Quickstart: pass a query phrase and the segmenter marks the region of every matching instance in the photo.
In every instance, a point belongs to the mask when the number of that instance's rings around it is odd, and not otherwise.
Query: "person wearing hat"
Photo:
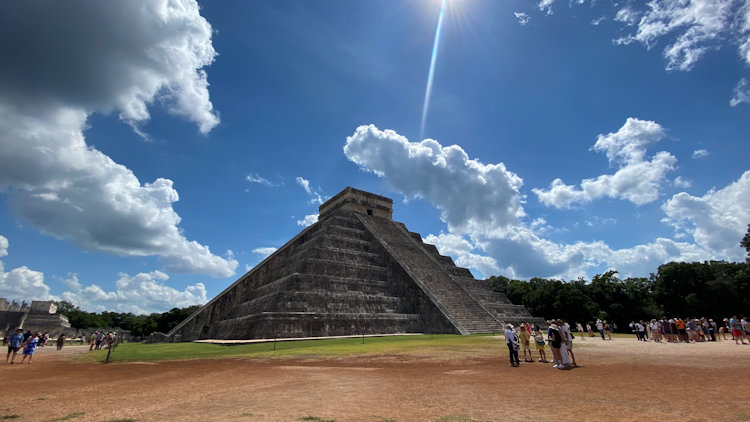
[[[554,320],[548,322],[548,340],[553,356],[553,367],[557,369],[563,369],[564,367],[561,352],[560,350],[562,341],[562,337],[558,326]]]
[[[510,363],[512,367],[516,367],[520,366],[520,362],[518,354],[519,344],[519,340],[517,335],[512,324],[507,324],[505,332],[504,334],[507,347],[508,345],[509,353]]]
[[[8,349],[6,360],[7,364],[10,357],[10,362],[9,363],[13,364],[17,353],[21,346],[24,340],[24,336],[21,328],[17,328],[14,333],[9,336]],[[11,357],[12,353],[12,359]]]

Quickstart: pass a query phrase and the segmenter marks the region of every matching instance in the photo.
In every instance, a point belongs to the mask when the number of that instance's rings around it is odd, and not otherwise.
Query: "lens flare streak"
[[[447,0],[442,0],[442,2],[437,23],[431,58],[423,107],[420,130],[420,139],[424,138],[425,127],[434,79],[435,70],[438,54],[442,30],[442,25],[446,7]]]

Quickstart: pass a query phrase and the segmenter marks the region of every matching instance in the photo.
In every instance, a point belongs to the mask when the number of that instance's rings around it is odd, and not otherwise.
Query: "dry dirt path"
[[[81,363],[68,360],[70,354],[87,353],[83,347],[67,347],[60,353],[49,347],[39,349],[32,365],[0,365],[0,420],[18,414],[18,421],[72,420],[77,421],[295,421],[299,420],[372,421],[509,421],[598,420],[750,421],[750,346],[738,346],[730,341],[695,344],[655,344],[620,338],[607,342],[592,338],[576,340],[576,356],[581,367],[570,371],[555,370],[548,364],[530,363],[511,369],[502,337],[490,337],[487,353],[478,355],[458,351],[445,355],[376,356],[314,359],[210,359],[153,363],[101,364]]]

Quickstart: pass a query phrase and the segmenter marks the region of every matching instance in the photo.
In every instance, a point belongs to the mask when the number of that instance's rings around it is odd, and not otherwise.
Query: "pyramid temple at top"
[[[543,319],[533,317],[522,305],[513,305],[504,294],[492,291],[484,281],[476,280],[468,269],[457,267],[450,257],[440,255],[435,246],[423,243],[420,235],[409,231],[403,223],[393,221],[392,199],[348,187],[320,206],[318,222],[309,226],[168,333],[166,341],[191,341],[201,339],[250,339],[406,333],[445,333],[464,334],[501,332],[505,323],[532,322],[545,326]]]

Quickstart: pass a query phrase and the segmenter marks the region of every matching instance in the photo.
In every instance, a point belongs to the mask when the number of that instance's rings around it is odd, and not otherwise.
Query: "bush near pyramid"
[[[523,306],[511,304],[505,295],[492,291],[484,281],[476,280],[468,269],[457,267],[450,257],[440,255],[435,246],[423,243],[419,234],[408,231],[405,225],[392,220],[392,199],[348,187],[319,207],[319,221],[304,230],[167,334],[167,341],[190,341],[202,339],[250,339],[406,333],[445,333],[464,334],[501,332],[505,323],[532,322],[545,326],[543,319],[532,317]]]

